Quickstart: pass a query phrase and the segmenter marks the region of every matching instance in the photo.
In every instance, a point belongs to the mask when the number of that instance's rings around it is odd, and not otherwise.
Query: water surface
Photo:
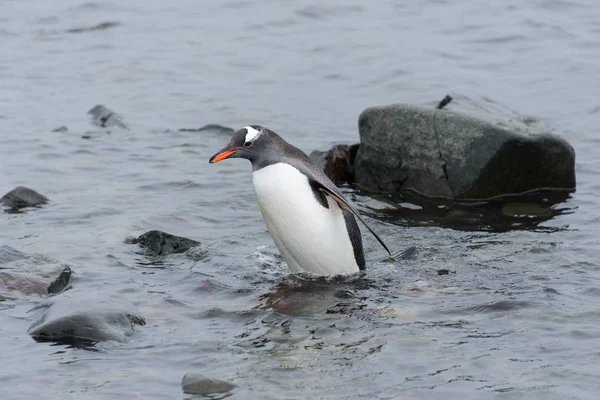
[[[599,192],[600,60],[600,8],[590,0],[535,0],[526,4],[482,1],[327,2],[255,1],[93,2],[37,1],[0,3],[0,157],[1,193],[23,184],[49,197],[51,204],[21,214],[1,213],[0,242],[33,256],[24,264],[38,276],[68,263],[75,270],[74,284],[92,292],[123,296],[139,308],[148,321],[128,343],[100,343],[92,350],[34,342],[26,333],[32,317],[26,313],[42,296],[18,293],[0,303],[0,389],[3,399],[162,399],[183,397],[180,382],[184,373],[199,372],[237,384],[232,398],[289,399],[319,398],[428,399],[596,399],[600,386],[600,297]],[[357,142],[357,115],[368,106],[402,102],[433,106],[447,93],[468,97],[494,110],[511,110],[564,137],[576,148],[578,191],[569,198],[548,208],[550,214],[520,213],[518,206],[488,212],[456,206],[448,212],[433,212],[430,204],[412,199],[399,205],[346,188],[345,192],[395,252],[416,245],[417,257],[397,263],[382,262],[386,255],[371,236],[364,237],[369,266],[367,279],[354,283],[318,284],[298,288],[277,254],[254,199],[248,163],[237,160],[209,166],[207,159],[229,139],[218,132],[178,131],[214,123],[236,128],[252,123],[264,124],[307,152],[339,142]],[[155,259],[123,241],[154,228],[200,241],[207,256],[176,255]],[[120,113],[130,129],[106,132],[89,124],[86,111],[101,103]],[[51,132],[64,124],[68,132]]]

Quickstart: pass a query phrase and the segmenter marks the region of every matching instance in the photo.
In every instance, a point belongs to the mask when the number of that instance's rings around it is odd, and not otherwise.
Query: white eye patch
[[[261,131],[263,130],[259,131],[254,128],[250,126],[247,126],[243,128],[247,130],[247,133],[245,137],[245,142],[252,142],[255,140],[265,132]]]

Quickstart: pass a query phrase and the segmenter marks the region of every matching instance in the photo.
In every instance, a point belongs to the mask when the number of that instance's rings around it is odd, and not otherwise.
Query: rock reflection
[[[466,231],[479,231],[502,232],[517,230],[530,230],[542,232],[553,232],[567,229],[563,226],[546,226],[542,224],[560,215],[573,213],[576,209],[568,204],[570,194],[565,192],[539,192],[515,197],[507,197],[475,202],[439,200],[416,196],[406,197],[395,199],[378,197],[378,200],[384,201],[389,208],[377,210],[375,217],[396,225],[407,226],[436,226]]]

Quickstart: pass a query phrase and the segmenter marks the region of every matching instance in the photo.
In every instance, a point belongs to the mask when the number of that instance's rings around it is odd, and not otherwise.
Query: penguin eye
[[[249,147],[253,146],[252,145],[252,142],[251,141],[247,141],[245,142],[244,142],[243,146],[248,148]]]

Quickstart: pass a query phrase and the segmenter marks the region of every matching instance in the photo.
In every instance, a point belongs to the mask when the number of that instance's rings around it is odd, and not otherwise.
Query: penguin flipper
[[[312,183],[317,186],[318,186],[320,190],[337,202],[341,207],[348,210],[354,214],[369,231],[378,241],[382,245],[389,255],[391,255],[391,252],[383,241],[371,228],[356,210],[339,194],[327,187],[326,187],[317,181],[313,180]]]

